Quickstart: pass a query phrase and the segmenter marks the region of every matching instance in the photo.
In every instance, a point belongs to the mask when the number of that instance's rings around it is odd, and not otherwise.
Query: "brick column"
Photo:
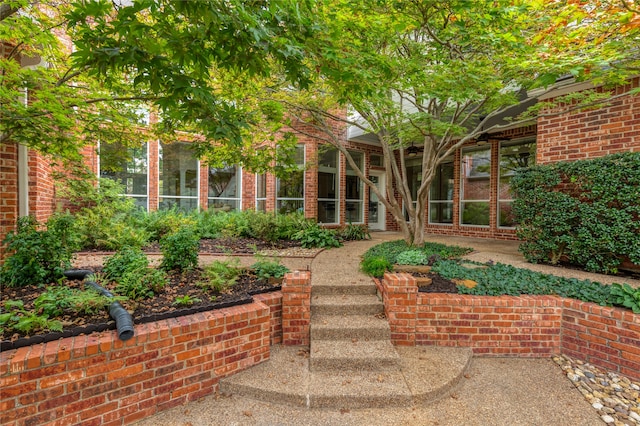
[[[296,271],[285,276],[282,286],[282,331],[283,335],[282,340],[283,345],[299,345],[308,346],[310,339],[310,309],[311,287],[311,276],[309,271]]]
[[[385,308],[385,312],[391,329],[391,340],[394,345],[403,346],[415,346],[417,299],[418,288],[414,277],[409,274],[403,273],[394,274],[386,273],[383,279],[383,300]]]

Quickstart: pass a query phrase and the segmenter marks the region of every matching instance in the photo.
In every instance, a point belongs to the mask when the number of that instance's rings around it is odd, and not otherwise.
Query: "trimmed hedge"
[[[623,258],[629,258],[633,263],[640,264],[640,153],[622,153],[595,159],[536,166],[518,171],[510,183],[514,194],[513,212],[519,224],[516,235],[524,242],[520,245],[520,250],[528,261],[535,263],[545,263],[556,264],[562,260],[580,266],[589,271],[615,274]]]

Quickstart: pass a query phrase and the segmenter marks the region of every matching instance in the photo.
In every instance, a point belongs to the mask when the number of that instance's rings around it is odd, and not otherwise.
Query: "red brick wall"
[[[78,336],[0,353],[0,425],[62,425],[73,424],[94,425],[126,425],[158,412],[195,400],[217,391],[220,379],[267,360],[270,355],[270,345],[278,343],[291,344],[309,340],[310,272],[298,272],[285,276],[283,291],[256,295],[253,303],[135,326],[135,337],[125,342],[118,340],[115,331]]]
[[[627,310],[600,306],[571,299],[564,299],[563,305],[562,353],[581,359],[609,370],[616,371],[628,376],[640,379],[640,316]]]
[[[582,159],[589,159],[620,152],[640,151],[640,97],[628,95],[616,99],[599,109],[588,111],[575,111],[555,116],[542,117],[537,120],[538,133],[537,140],[537,163],[541,164]],[[637,77],[630,84],[618,87],[610,93],[616,95],[623,94],[639,86],[640,81]],[[542,114],[552,112],[543,110]]]
[[[257,364],[269,358],[269,307],[259,302],[255,303],[136,326],[136,336],[125,342],[118,340],[115,331],[79,336],[4,352],[0,356],[0,421],[3,425],[32,424],[54,424],[117,425],[128,424],[158,412],[199,398],[216,391],[220,378]]]
[[[18,216],[18,149],[17,145],[9,144],[0,144],[0,263],[4,256],[4,247],[1,243],[4,239],[7,233],[14,230]]]
[[[554,354],[565,353],[611,371],[615,371],[635,379],[640,379],[640,316],[624,309],[602,307],[595,304],[552,296],[502,296],[498,297],[451,294],[418,293],[414,278],[407,274],[387,274],[377,287],[383,294],[385,309],[391,328],[391,341],[397,345],[430,345],[470,347],[475,354],[493,356],[542,357]]]

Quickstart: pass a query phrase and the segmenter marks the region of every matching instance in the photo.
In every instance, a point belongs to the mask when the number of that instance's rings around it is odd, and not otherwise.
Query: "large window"
[[[441,163],[437,166],[436,175],[431,183],[429,201],[429,222],[436,224],[453,224],[453,201],[454,179],[454,172],[453,159]]]
[[[183,210],[197,210],[198,206],[198,188],[199,184],[198,173],[198,162],[189,144],[176,142],[174,143],[161,143],[159,149],[159,208],[166,209],[176,206]]]
[[[266,173],[256,174],[256,200],[255,207],[256,211],[266,212],[267,189],[267,178]]]
[[[489,226],[489,216],[491,160],[491,150],[490,146],[482,147],[466,148],[462,150],[461,179],[461,224],[466,225]]]
[[[339,222],[339,160],[338,151],[334,148],[326,149],[322,147],[318,155],[318,222],[328,224],[334,224]]]
[[[511,179],[517,169],[535,165],[536,151],[536,144],[533,140],[519,143],[501,143],[500,152],[499,182],[498,195],[498,223],[500,227],[513,227],[518,225],[513,217],[511,208],[513,200],[510,187]]]
[[[120,183],[124,188],[124,195],[133,198],[136,204],[144,209],[148,209],[148,153],[147,144],[143,144],[141,147],[133,148],[126,148],[119,144],[100,144],[100,171],[99,173],[101,178],[109,178]]]
[[[221,168],[209,168],[208,183],[208,209],[214,211],[229,211],[241,209],[241,167],[233,166]]]
[[[304,152],[304,145],[298,145],[296,148],[296,164],[299,166],[297,170],[289,173],[287,177],[277,179],[276,188],[276,208],[278,213],[304,212],[304,161],[305,157]]]
[[[346,170],[346,221],[350,223],[364,223],[364,198],[363,183],[347,161]],[[364,155],[360,152],[350,152],[351,156],[359,169],[363,172],[364,166]]]

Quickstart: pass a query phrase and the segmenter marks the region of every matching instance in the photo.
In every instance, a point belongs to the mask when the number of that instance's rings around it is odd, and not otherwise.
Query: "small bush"
[[[147,213],[141,222],[151,241],[160,241],[162,238],[178,229],[185,227],[189,227],[193,228],[197,225],[200,225],[200,216],[191,216],[178,209],[175,205],[171,208]]]
[[[69,216],[58,216],[51,219],[46,230],[39,230],[37,221],[31,216],[19,218],[15,232],[10,232],[4,240],[9,256],[0,268],[0,285],[15,287],[30,285],[42,285],[55,282],[62,279],[64,270],[70,268],[70,262],[75,245],[73,241],[72,221]]]
[[[226,261],[215,261],[205,267],[203,271],[203,276],[204,280],[199,283],[200,287],[207,291],[223,292],[224,291],[235,284],[239,276],[241,271],[239,268],[237,259]]]
[[[295,234],[294,239],[300,242],[302,247],[307,248],[316,248],[339,247],[343,244],[336,238],[335,232],[331,230],[323,228],[317,224],[310,224],[309,226]]]
[[[366,225],[353,225],[351,223],[341,229],[338,233],[338,237],[342,240],[347,241],[356,241],[370,239],[372,238]]]
[[[108,257],[105,261],[103,271],[107,278],[116,281],[120,280],[127,272],[148,268],[148,260],[144,252],[139,248],[126,246],[112,256]]]
[[[163,289],[168,283],[168,279],[165,273],[160,270],[152,268],[146,268],[128,271],[118,281],[114,290],[118,294],[133,300],[138,300],[152,297]]]
[[[143,246],[148,240],[148,233],[143,229],[133,227],[129,222],[129,216],[134,215],[137,209],[133,200],[122,195],[125,191],[121,185],[110,179],[98,179],[97,185],[94,181],[69,179],[59,188],[60,196],[69,200],[70,204],[80,208],[75,215],[74,229],[79,236],[82,247],[98,249],[117,250],[124,246]]]
[[[160,245],[163,256],[161,264],[161,268],[167,271],[172,270],[181,271],[194,269],[198,264],[199,237],[193,229],[189,227],[182,227],[177,232],[164,236],[160,241]]]
[[[374,277],[383,277],[384,273],[391,270],[393,266],[385,257],[380,256],[376,257],[369,257],[364,260],[361,265],[362,271],[367,274]]]
[[[192,297],[189,295],[186,295],[182,296],[177,296],[172,304],[176,306],[188,307],[193,305],[193,304],[201,302],[201,299],[197,297]]]
[[[276,261],[261,260],[253,264],[251,267],[255,274],[258,278],[267,280],[271,278],[279,279],[284,277],[284,275],[290,271],[287,267],[283,265]]]

